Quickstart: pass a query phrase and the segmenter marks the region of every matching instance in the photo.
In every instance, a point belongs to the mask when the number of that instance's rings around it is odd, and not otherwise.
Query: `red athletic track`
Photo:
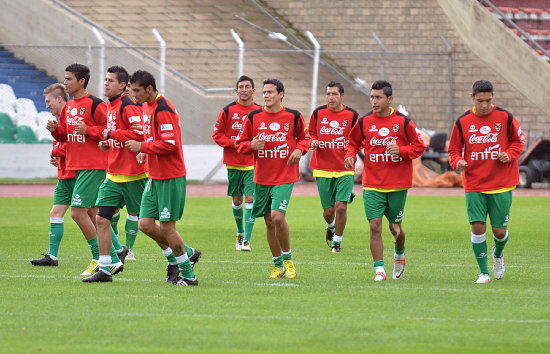
[[[53,196],[55,184],[0,184],[0,197],[26,197]],[[187,184],[187,196],[226,196],[227,184],[210,184],[206,185],[198,184]],[[409,195],[428,195],[451,196],[462,196],[464,193],[462,188],[415,188],[409,189]],[[315,182],[299,182],[295,184],[292,195],[296,196],[305,195],[317,195],[317,188]],[[514,196],[539,196],[550,197],[550,189],[521,189],[519,188],[513,191]],[[361,194],[361,186],[356,184],[353,191],[358,195]]]

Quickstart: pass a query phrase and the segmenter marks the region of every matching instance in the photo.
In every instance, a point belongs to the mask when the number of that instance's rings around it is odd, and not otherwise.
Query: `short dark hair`
[[[344,94],[344,86],[340,83],[335,81],[331,81],[327,84],[326,88],[333,87],[338,87],[338,88],[340,94]]]
[[[392,86],[388,81],[382,80],[377,80],[372,84],[371,89],[376,90],[383,90],[383,93],[388,97],[392,96]]]
[[[283,83],[279,80],[274,78],[272,78],[264,81],[263,83],[264,87],[266,84],[271,84],[277,87],[277,93],[283,92],[283,93],[285,92]]]
[[[112,66],[106,70],[108,73],[112,73],[116,75],[116,78],[119,83],[123,82],[127,84],[129,80],[129,75],[127,71],[124,67],[120,66]]]
[[[155,79],[152,74],[146,71],[142,70],[137,70],[139,71],[134,72],[130,78],[130,83],[136,83],[140,86],[144,88],[147,88],[148,86],[152,86],[154,91],[156,91],[156,86]]]
[[[66,67],[65,70],[66,72],[70,72],[74,74],[77,80],[83,79],[84,78],[85,79],[84,88],[86,88],[88,84],[90,77],[90,69],[86,66],[82,64],[75,63]]]
[[[253,80],[249,77],[245,75],[243,75],[239,77],[236,84],[236,88],[238,88],[239,83],[245,81],[249,81],[251,84],[253,89],[254,87],[255,89],[255,85]]]
[[[69,97],[64,85],[60,83],[55,83],[50,85],[43,90],[43,95],[46,96],[50,94],[54,95],[54,97],[61,97],[66,103],[69,99]]]
[[[486,80],[479,80],[475,82],[474,83],[472,87],[472,94],[474,95],[481,92],[486,92],[493,93],[493,87],[492,83]]]

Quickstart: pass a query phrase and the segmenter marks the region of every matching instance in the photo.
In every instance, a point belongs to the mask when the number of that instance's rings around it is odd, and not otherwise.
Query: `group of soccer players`
[[[291,251],[289,227],[286,216],[294,183],[299,180],[299,160],[311,149],[310,167],[316,180],[326,227],[325,240],[333,253],[340,253],[347,219],[347,205],[354,200],[353,179],[356,155],[363,149],[365,158],[362,177],[364,209],[370,228],[370,245],[376,281],[387,280],[383,257],[382,218],[387,218],[394,243],[393,280],[402,278],[405,268],[405,233],[402,227],[407,192],[412,186],[412,160],[421,156],[426,147],[413,121],[391,107],[393,96],[391,83],[381,80],[372,83],[370,99],[373,110],[362,117],[343,103],[344,89],[342,84],[332,81],[326,86],[326,104],[312,112],[308,126],[301,112],[283,106],[285,91],[283,83],[277,79],[264,80],[262,90],[264,106],[254,104],[255,83],[249,76],[241,76],[236,83],[237,99],[221,109],[212,134],[214,141],[223,148],[228,177],[227,195],[232,198],[232,209],[237,228],[236,250],[252,252],[251,237],[256,217],[263,217],[266,225],[266,235],[273,262],[270,278],[295,278],[297,274]],[[185,245],[176,228],[176,221],[182,217],[186,191],[186,170],[183,156],[179,116],[173,105],[156,90],[155,79],[150,73],[140,70],[131,75],[119,65],[109,68],[105,77],[106,103],[85,91],[90,75],[88,67],[73,63],[66,68],[64,85],[55,84],[44,90],[47,106],[58,119],[48,121],[47,128],[55,139],[51,153],[52,163],[58,167],[58,177],[50,219],[50,249],[43,259],[30,260],[33,265],[58,266],[57,255],[63,232],[63,217],[70,204],[72,217],[80,228],[91,249],[92,258],[83,274],[83,282],[112,282],[112,275],[122,272],[139,228],[157,243],[168,260],[166,281],[176,285],[199,285],[193,269],[202,252]],[[493,253],[494,278],[501,279],[505,270],[502,252],[508,238],[507,227],[512,191],[518,183],[517,158],[523,149],[524,137],[517,121],[511,114],[492,104],[493,88],[489,81],[474,82],[471,97],[475,106],[458,119],[453,129],[449,149],[451,167],[463,173],[473,249],[480,269],[476,283],[488,283],[490,279],[487,263],[486,218],[490,216],[495,242]],[[127,210],[127,247],[119,243],[116,223],[119,209],[125,206]]]

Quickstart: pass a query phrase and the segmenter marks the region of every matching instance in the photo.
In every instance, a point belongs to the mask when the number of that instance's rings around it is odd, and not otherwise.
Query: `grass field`
[[[372,261],[368,247],[368,229],[360,196],[350,206],[342,254],[331,254],[324,241],[325,229],[317,197],[293,197],[288,212],[293,254],[298,273],[297,279],[267,279],[271,269],[271,258],[267,245],[263,220],[257,221],[252,240],[253,253],[242,253],[234,250],[234,226],[228,197],[189,197],[178,229],[188,244],[201,250],[204,255],[195,268],[200,283],[199,287],[175,287],[164,283],[166,261],[158,247],[141,232],[135,246],[136,261],[127,261],[124,272],[114,277],[113,283],[83,284],[80,276],[90,257],[89,249],[70,216],[66,216],[65,235],[61,245],[59,267],[32,267],[28,260],[47,250],[50,198],[0,198],[0,349],[7,353],[165,353],[170,352],[338,352],[444,352],[448,353],[489,352],[550,352],[550,261],[548,257],[550,198],[516,197],[512,207],[509,242],[505,250],[507,270],[504,279],[486,284],[473,284],[478,272],[471,245],[463,197],[408,196],[404,225],[407,235],[407,268],[403,280],[391,280],[393,246],[388,230],[384,233],[386,271],[391,275],[386,282],[374,283]],[[490,236],[487,243],[491,249],[493,242]]]

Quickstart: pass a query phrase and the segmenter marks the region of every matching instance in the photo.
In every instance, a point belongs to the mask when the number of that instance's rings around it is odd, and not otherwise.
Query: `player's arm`
[[[135,105],[127,105],[123,111],[122,119],[124,120],[125,124],[130,129],[121,129],[111,130],[107,132],[107,139],[111,138],[121,142],[124,142],[129,140],[142,141],[144,140],[143,123],[143,115],[142,110],[139,106]]]
[[[407,145],[399,146],[399,154],[403,159],[407,159],[411,160],[419,157],[426,151],[426,146],[423,141],[418,130],[413,121],[410,121],[407,127],[407,134],[409,144]]]
[[[92,113],[93,120],[95,124],[86,126],[84,135],[92,140],[96,141],[100,141],[104,140],[103,136],[103,132],[107,126],[107,106],[104,102],[100,102],[95,108]]]
[[[459,122],[456,122],[453,127],[449,143],[448,151],[449,157],[449,163],[451,167],[459,172],[461,172],[467,167],[467,163],[463,156],[464,145],[461,133],[458,127]]]
[[[358,153],[361,151],[364,138],[363,132],[361,130],[361,124],[355,124],[352,128],[349,134],[349,140],[346,146],[345,151],[344,163],[346,168],[353,168],[355,164],[355,159]]]
[[[215,125],[213,129],[212,136],[213,140],[220,146],[224,148],[235,148],[235,141],[231,140],[227,135],[227,130],[226,125],[227,121],[227,117],[224,110],[221,110]]]
[[[310,137],[310,145],[312,149],[317,149],[318,147],[318,140],[316,124],[316,119],[313,113],[310,118],[310,120],[308,130]]]
[[[509,162],[518,158],[522,152],[524,148],[525,142],[525,137],[518,122],[514,116],[510,127],[510,131],[508,136],[509,140],[509,145],[505,152],[501,152],[499,155],[506,154],[508,158],[507,159],[503,156],[499,156],[499,160],[505,163]]]
[[[53,157],[65,157],[66,155],[66,143],[58,142],[52,147],[52,149],[50,155]]]
[[[242,129],[236,141],[235,145],[239,153],[244,154],[249,154],[253,153],[253,149],[251,147],[251,143],[253,139],[253,134],[252,130],[253,128],[251,123],[247,116],[243,122]]]
[[[50,130],[52,137],[56,140],[60,142],[67,142],[67,137],[66,118],[65,107],[64,107],[58,117],[58,121],[52,120],[48,121],[47,125],[47,129]]]
[[[175,114],[165,110],[157,112],[155,116],[155,123],[158,128],[157,130],[160,140],[153,140],[145,141],[140,144],[140,151],[146,153],[159,155],[171,153],[182,147],[176,146],[176,141],[175,139],[176,133],[175,129],[179,129],[178,118]]]

